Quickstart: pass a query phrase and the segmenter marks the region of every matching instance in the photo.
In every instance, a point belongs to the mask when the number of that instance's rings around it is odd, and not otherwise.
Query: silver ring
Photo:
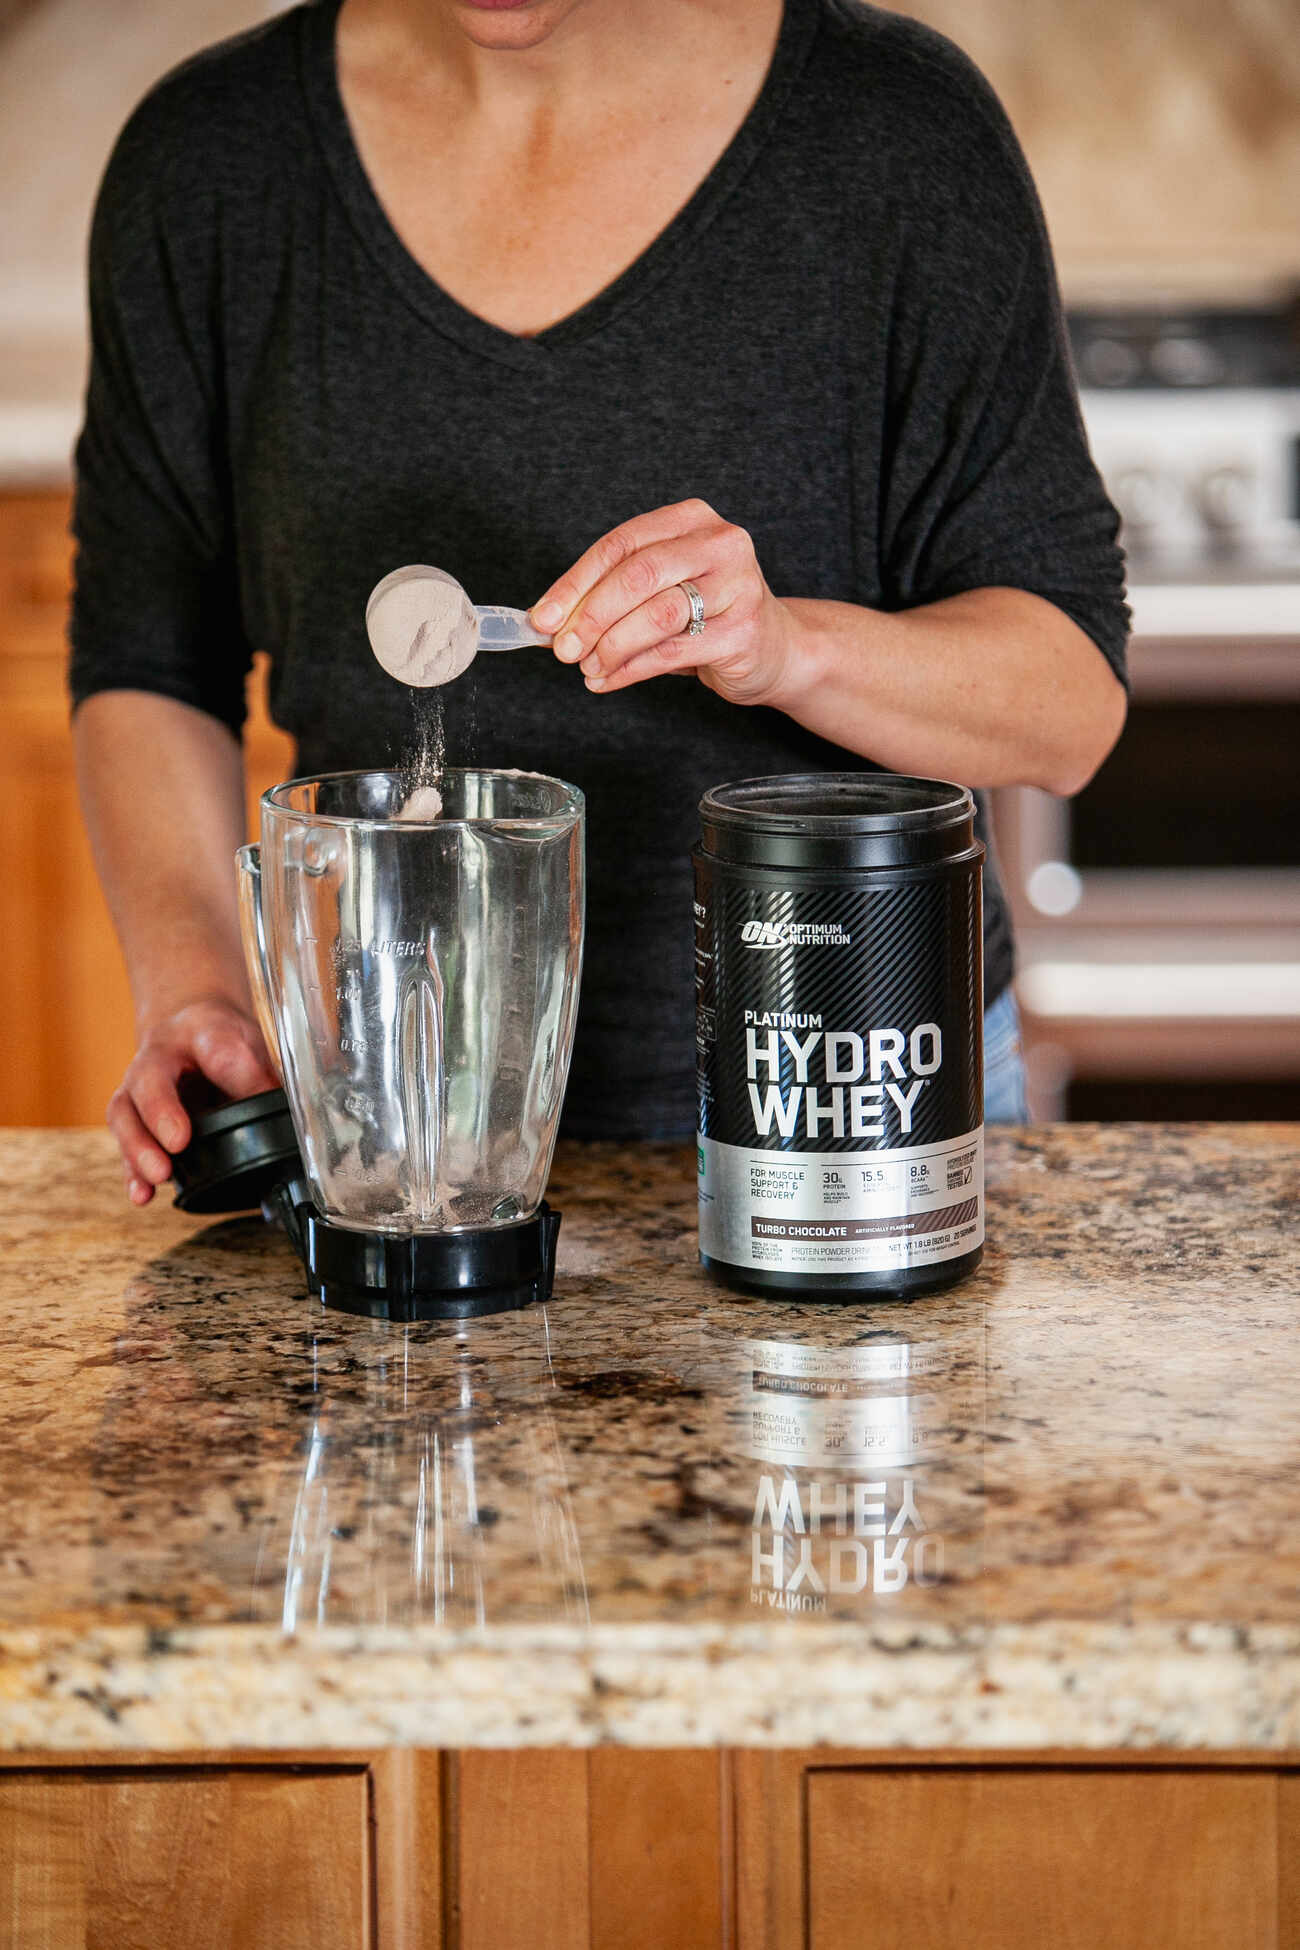
[[[686,633],[693,637],[699,636],[703,632],[705,619],[704,603],[698,588],[690,581],[683,581],[679,585],[687,597],[690,607],[690,619]]]

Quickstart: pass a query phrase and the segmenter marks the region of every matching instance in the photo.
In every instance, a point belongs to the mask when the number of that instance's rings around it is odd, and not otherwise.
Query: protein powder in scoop
[[[437,688],[464,674],[480,651],[502,652],[527,647],[550,647],[553,637],[535,630],[525,612],[505,605],[473,605],[461,584],[445,571],[429,565],[409,564],[390,572],[373,588],[366,607],[366,627],[374,657],[390,676],[415,689]]]
[[[699,1227],[701,1260],[716,1276],[741,1289],[845,1299],[875,1294],[905,1297],[953,1283],[979,1264],[984,1238],[983,1151],[981,843],[975,838],[973,795],[952,783],[873,773],[827,773],[754,779],[714,788],[700,802],[702,841],[695,853],[699,1115]]]

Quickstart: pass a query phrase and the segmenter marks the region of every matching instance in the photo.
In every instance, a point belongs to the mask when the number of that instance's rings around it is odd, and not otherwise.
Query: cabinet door
[[[29,1124],[97,1124],[132,1046],[132,1009],[115,937],[96,880],[77,801],[66,695],[64,633],[71,560],[66,497],[45,495],[0,496],[0,759],[5,791],[5,860],[0,882],[0,1016],[10,1057],[0,1069],[0,1123]]]
[[[454,1756],[450,1777],[452,1896],[457,1921],[452,1941],[465,1950],[719,1950],[730,1941],[728,1845],[724,1758],[716,1751],[599,1749],[465,1752]]]
[[[373,1950],[367,1780],[365,1768],[295,1771],[255,1768],[19,1773],[0,1779],[0,1946],[8,1950],[261,1950]]]
[[[914,1950],[1132,1950],[1273,1950],[1278,1940],[1278,1779],[1270,1773],[1176,1770],[970,1768],[914,1770],[811,1771],[806,1788],[808,1950],[880,1950],[904,1942]]]

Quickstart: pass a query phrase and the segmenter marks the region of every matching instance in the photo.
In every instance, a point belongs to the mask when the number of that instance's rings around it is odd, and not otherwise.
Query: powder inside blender
[[[441,792],[436,785],[422,783],[414,788],[395,817],[401,822],[428,822],[437,820],[441,815],[443,804]]]

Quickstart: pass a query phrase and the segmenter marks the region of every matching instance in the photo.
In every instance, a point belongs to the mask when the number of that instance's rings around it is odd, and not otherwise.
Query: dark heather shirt
[[[362,170],[337,89],[332,48],[338,0],[322,0],[192,60],[151,92],[119,138],[100,194],[91,243],[92,367],[78,465],[71,693],[134,687],[185,701],[239,729],[250,653],[269,651],[273,718],[297,739],[300,772],[396,763],[412,744],[413,697],[372,662],[362,620],[368,590],[394,565],[421,560],[453,572],[477,601],[526,605],[618,520],[694,495],[748,530],[774,592],[898,610],[985,585],[1036,591],[1074,619],[1122,677],[1127,623],[1115,517],[1092,466],[1081,427],[1044,228],[1022,156],[990,89],[951,43],[910,20],[845,0],[790,0],[766,84],[742,128],[688,204],[628,270],[563,322],[523,341],[466,312],[419,269],[388,222]],[[588,950],[565,1128],[587,1137],[688,1134],[694,1127],[692,848],[701,792],[736,777],[868,766],[776,712],[731,706],[690,678],[662,678],[603,699],[543,652],[483,658],[444,693],[447,762],[539,769],[578,783],[588,796]],[[1013,972],[1007,907],[992,866],[985,871],[987,1003]]]

